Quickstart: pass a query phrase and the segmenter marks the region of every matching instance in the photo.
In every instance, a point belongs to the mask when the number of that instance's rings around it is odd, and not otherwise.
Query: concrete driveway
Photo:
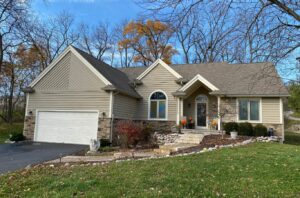
[[[59,158],[59,157],[73,154],[85,149],[88,148],[86,145],[63,144],[51,143],[25,142],[27,143],[5,144],[0,144],[0,174],[6,173],[12,171],[26,167],[28,165],[32,165]]]

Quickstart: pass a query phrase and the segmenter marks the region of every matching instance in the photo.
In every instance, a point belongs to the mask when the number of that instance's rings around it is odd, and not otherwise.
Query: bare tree
[[[277,68],[281,73],[287,75],[283,77],[287,80],[292,80],[291,73],[300,72],[296,68],[295,56],[300,48],[300,5],[298,1],[292,0],[266,0],[244,1],[227,1],[195,0],[186,1],[184,0],[139,0],[148,12],[148,13],[163,21],[172,22],[181,32],[186,26],[186,21],[192,21],[195,13],[201,16],[197,18],[198,23],[192,32],[198,40],[193,40],[195,46],[185,43],[183,47],[180,41],[183,53],[186,53],[186,49],[190,49],[191,55],[196,55],[196,59],[191,62],[201,62],[222,61],[244,63],[261,62],[270,61],[276,64]],[[182,38],[190,38],[185,35],[178,35]]]
[[[197,28],[198,26],[199,28],[199,16],[195,13],[192,14],[194,15],[191,15],[190,19],[185,19],[182,23],[180,28],[174,28],[176,31],[176,35],[179,43],[181,47],[183,52],[183,56],[184,62],[188,64],[192,62],[193,56],[191,52],[195,47],[196,41],[197,40],[195,32]]]
[[[225,61],[232,62],[233,53],[231,47],[230,47],[237,37],[237,31],[241,23],[232,20],[234,14],[230,9],[231,4],[226,2],[210,2],[212,3],[207,3],[205,7],[198,8],[198,10],[191,10],[189,15],[182,19],[177,21],[175,25],[177,32],[177,37],[182,49],[185,59],[185,63],[201,63],[219,61]]]
[[[26,50],[23,45],[20,45],[17,50],[8,54],[8,59],[4,63],[5,66],[3,72],[3,76],[0,85],[1,86],[0,93],[3,103],[1,107],[1,111],[0,116],[5,122],[12,123],[14,119],[14,112],[18,106],[20,100],[25,96],[21,90],[29,84],[33,78],[32,77],[32,72],[34,72],[30,65],[26,64]],[[23,107],[22,108],[24,111]]]
[[[38,53],[41,58],[40,70],[42,71],[44,69],[69,45],[74,44],[79,38],[79,34],[75,31],[73,27],[74,23],[74,19],[71,15],[64,11],[56,17],[47,21],[42,21],[39,19],[32,19],[27,23],[22,25],[22,30],[27,38],[29,43],[31,43]]]
[[[81,24],[79,29],[80,29],[81,34],[80,35],[79,46],[86,51],[91,55],[100,60],[104,61],[106,53],[113,49],[112,44],[113,46],[112,39],[112,34],[109,26],[108,23],[100,23],[95,27],[89,27],[89,26],[85,24]]]
[[[28,4],[27,1],[11,0],[0,0],[0,74],[2,69],[4,60],[5,58],[5,54],[12,48],[19,44],[19,40],[17,38],[16,40],[17,30],[16,28],[22,19],[25,17],[28,7],[27,8]]]

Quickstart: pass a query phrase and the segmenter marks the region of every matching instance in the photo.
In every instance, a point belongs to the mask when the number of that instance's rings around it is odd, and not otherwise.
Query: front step
[[[181,132],[185,134],[187,133],[198,134],[210,135],[213,134],[220,134],[221,132],[217,130],[205,129],[181,129]]]
[[[162,154],[169,155],[176,152],[184,150],[191,147],[197,146],[199,144],[194,144],[178,143],[174,143],[170,144],[160,145],[158,149],[154,149],[155,152]]]
[[[205,135],[204,134],[188,133],[184,133],[186,134],[181,134],[178,139],[175,140],[175,143],[192,144],[200,144],[202,140]]]

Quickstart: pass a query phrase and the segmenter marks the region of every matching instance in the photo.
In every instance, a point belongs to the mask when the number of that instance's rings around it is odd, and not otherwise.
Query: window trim
[[[236,98],[236,106],[237,118],[237,122],[241,122],[258,123],[262,123],[262,98],[252,98],[246,97],[248,98],[238,97],[240,98]],[[246,120],[240,120],[239,117],[239,101],[240,99],[244,99],[248,100],[247,104],[248,112],[246,113],[248,113],[247,117],[249,118]],[[259,120],[250,120],[250,102],[248,101],[258,101],[259,103]]]
[[[149,94],[148,101],[148,120],[156,120],[161,121],[168,120],[168,95],[162,90],[156,90],[154,91]],[[151,118],[151,101],[161,101],[165,101],[166,108],[165,113],[165,118]],[[166,98],[165,100],[159,99],[161,100],[153,99],[151,100],[151,96],[156,92],[160,92],[164,94]],[[157,105],[157,108],[159,108],[159,105]],[[159,115],[159,110],[158,113]]]

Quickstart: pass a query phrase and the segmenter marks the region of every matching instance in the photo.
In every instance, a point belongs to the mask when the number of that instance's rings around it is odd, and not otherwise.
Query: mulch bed
[[[201,143],[199,145],[192,147],[173,153],[172,154],[188,153],[192,152],[196,152],[201,150],[205,148],[215,147],[217,144],[217,146],[234,144],[239,143],[240,143],[246,140],[251,139],[251,137],[247,136],[238,136],[237,139],[230,139],[230,135],[224,135],[223,139],[222,136],[223,135],[205,135]]]

